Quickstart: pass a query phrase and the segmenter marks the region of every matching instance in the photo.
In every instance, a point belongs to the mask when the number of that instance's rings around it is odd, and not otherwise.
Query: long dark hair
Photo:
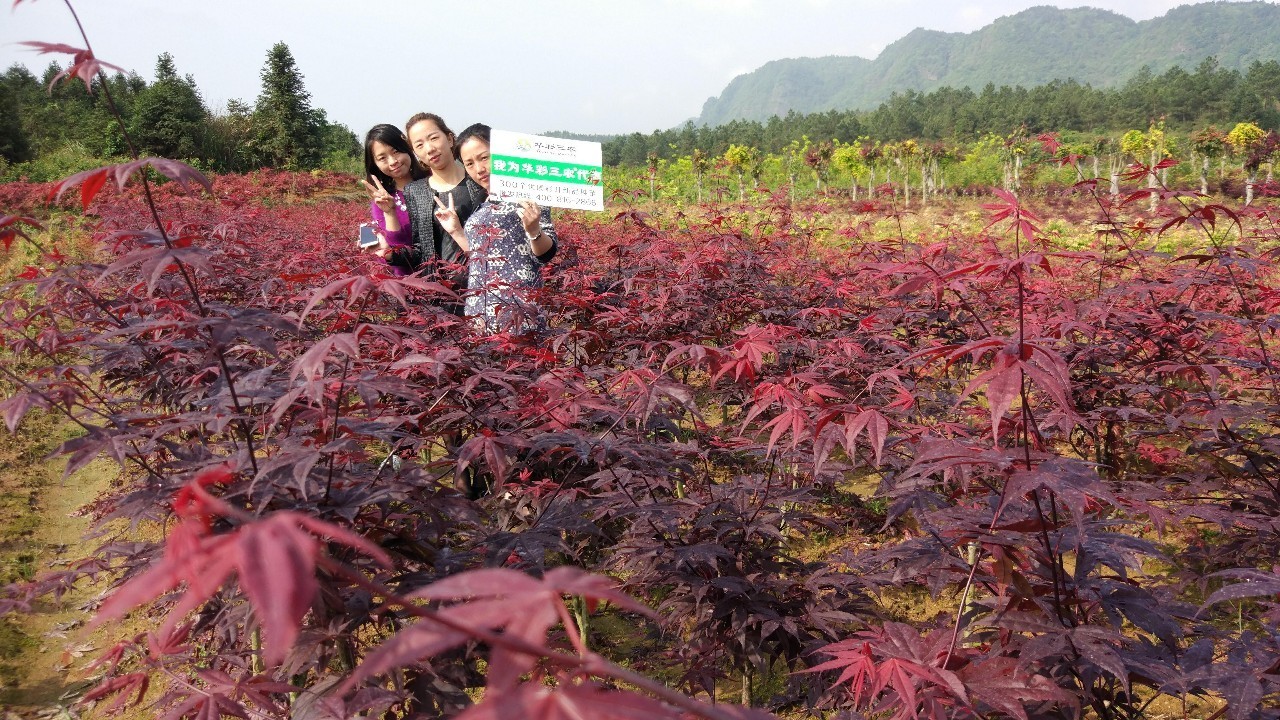
[[[396,126],[389,124],[378,124],[369,130],[364,141],[364,162],[366,174],[376,177],[389,192],[394,192],[396,187],[394,180],[380,170],[374,160],[372,146],[373,142],[381,142],[396,151],[407,154],[410,161],[409,168],[411,181],[426,177],[428,173],[418,161],[412,150],[404,133]]]

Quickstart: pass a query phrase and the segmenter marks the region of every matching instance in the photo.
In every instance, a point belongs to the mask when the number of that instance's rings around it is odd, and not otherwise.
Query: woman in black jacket
[[[470,178],[457,158],[454,134],[440,116],[429,113],[417,113],[406,124],[407,135],[415,156],[428,171],[428,177],[409,183],[403,190],[411,229],[410,243],[404,248],[388,247],[386,257],[391,264],[413,272],[431,267],[460,292],[466,288],[466,270],[448,266],[465,265],[466,254],[441,226],[435,215],[437,205],[452,207],[463,221],[487,199],[487,191]],[[461,315],[461,306],[455,309]]]

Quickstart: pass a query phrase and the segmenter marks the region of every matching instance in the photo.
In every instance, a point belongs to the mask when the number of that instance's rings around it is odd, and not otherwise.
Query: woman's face
[[[407,180],[410,175],[411,159],[408,154],[397,150],[391,146],[379,141],[373,141],[370,147],[374,162],[378,169],[396,181]]]
[[[438,171],[446,168],[455,160],[452,153],[453,147],[452,138],[444,132],[431,120],[421,120],[409,128],[408,138],[415,155],[422,164],[434,171]]]
[[[479,185],[487,191],[490,187],[490,147],[488,143],[477,137],[470,137],[459,149],[460,159],[468,175]]]

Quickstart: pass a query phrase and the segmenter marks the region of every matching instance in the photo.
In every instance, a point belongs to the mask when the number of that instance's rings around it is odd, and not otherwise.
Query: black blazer
[[[427,177],[410,182],[403,191],[411,232],[411,244],[407,247],[393,249],[389,260],[391,264],[413,271],[433,260],[454,263],[465,262],[465,254],[452,237],[438,229],[434,222],[435,194],[429,187]],[[467,175],[461,184],[470,195],[474,207],[479,207],[489,194]],[[464,223],[467,218],[460,218]]]

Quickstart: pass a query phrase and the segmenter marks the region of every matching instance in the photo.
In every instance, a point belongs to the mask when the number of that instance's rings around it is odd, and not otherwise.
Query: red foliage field
[[[156,166],[179,181],[150,186],[155,216],[137,183],[120,192],[86,174],[59,189],[84,200],[103,254],[98,263],[71,263],[15,213],[0,221],[5,244],[43,241],[41,259],[3,294],[3,345],[33,371],[0,370],[16,391],[0,405],[11,428],[33,407],[64,414],[84,431],[63,447],[73,469],[104,453],[121,463],[122,481],[90,509],[103,527],[161,526],[163,543],[110,533],[93,557],[5,594],[9,612],[103,572],[116,579],[96,622],[146,612],[156,630],[121,640],[89,671],[102,676],[86,702],[155,705],[156,716],[348,717],[358,712],[455,713],[463,717],[769,717],[766,711],[929,717],[1137,717],[1157,699],[1211,699],[1231,718],[1274,717],[1280,686],[1276,556],[1280,548],[1280,368],[1276,368],[1276,207],[1232,208],[1166,192],[1159,216],[1145,216],[1145,190],[1114,203],[1088,184],[1032,208],[1007,193],[992,193],[979,226],[965,227],[963,204],[931,224],[884,201],[796,205],[762,192],[743,206],[703,207],[688,215],[625,209],[610,218],[558,215],[563,248],[538,299],[552,323],[547,337],[481,336],[439,306],[454,290],[427,278],[392,276],[353,248],[364,203],[341,200],[344,180],[282,174],[215,178],[209,192],[181,166]],[[1088,227],[1089,248],[1068,250],[1046,227],[1051,213]],[[602,607],[640,644],[627,647],[586,620]],[[942,598],[950,612],[927,618],[902,613],[902,598]],[[756,710],[708,702],[730,684],[746,686]],[[34,188],[0,188],[22,214],[41,212]],[[454,487],[492,485],[476,502]],[[462,691],[485,686],[481,703]]]

